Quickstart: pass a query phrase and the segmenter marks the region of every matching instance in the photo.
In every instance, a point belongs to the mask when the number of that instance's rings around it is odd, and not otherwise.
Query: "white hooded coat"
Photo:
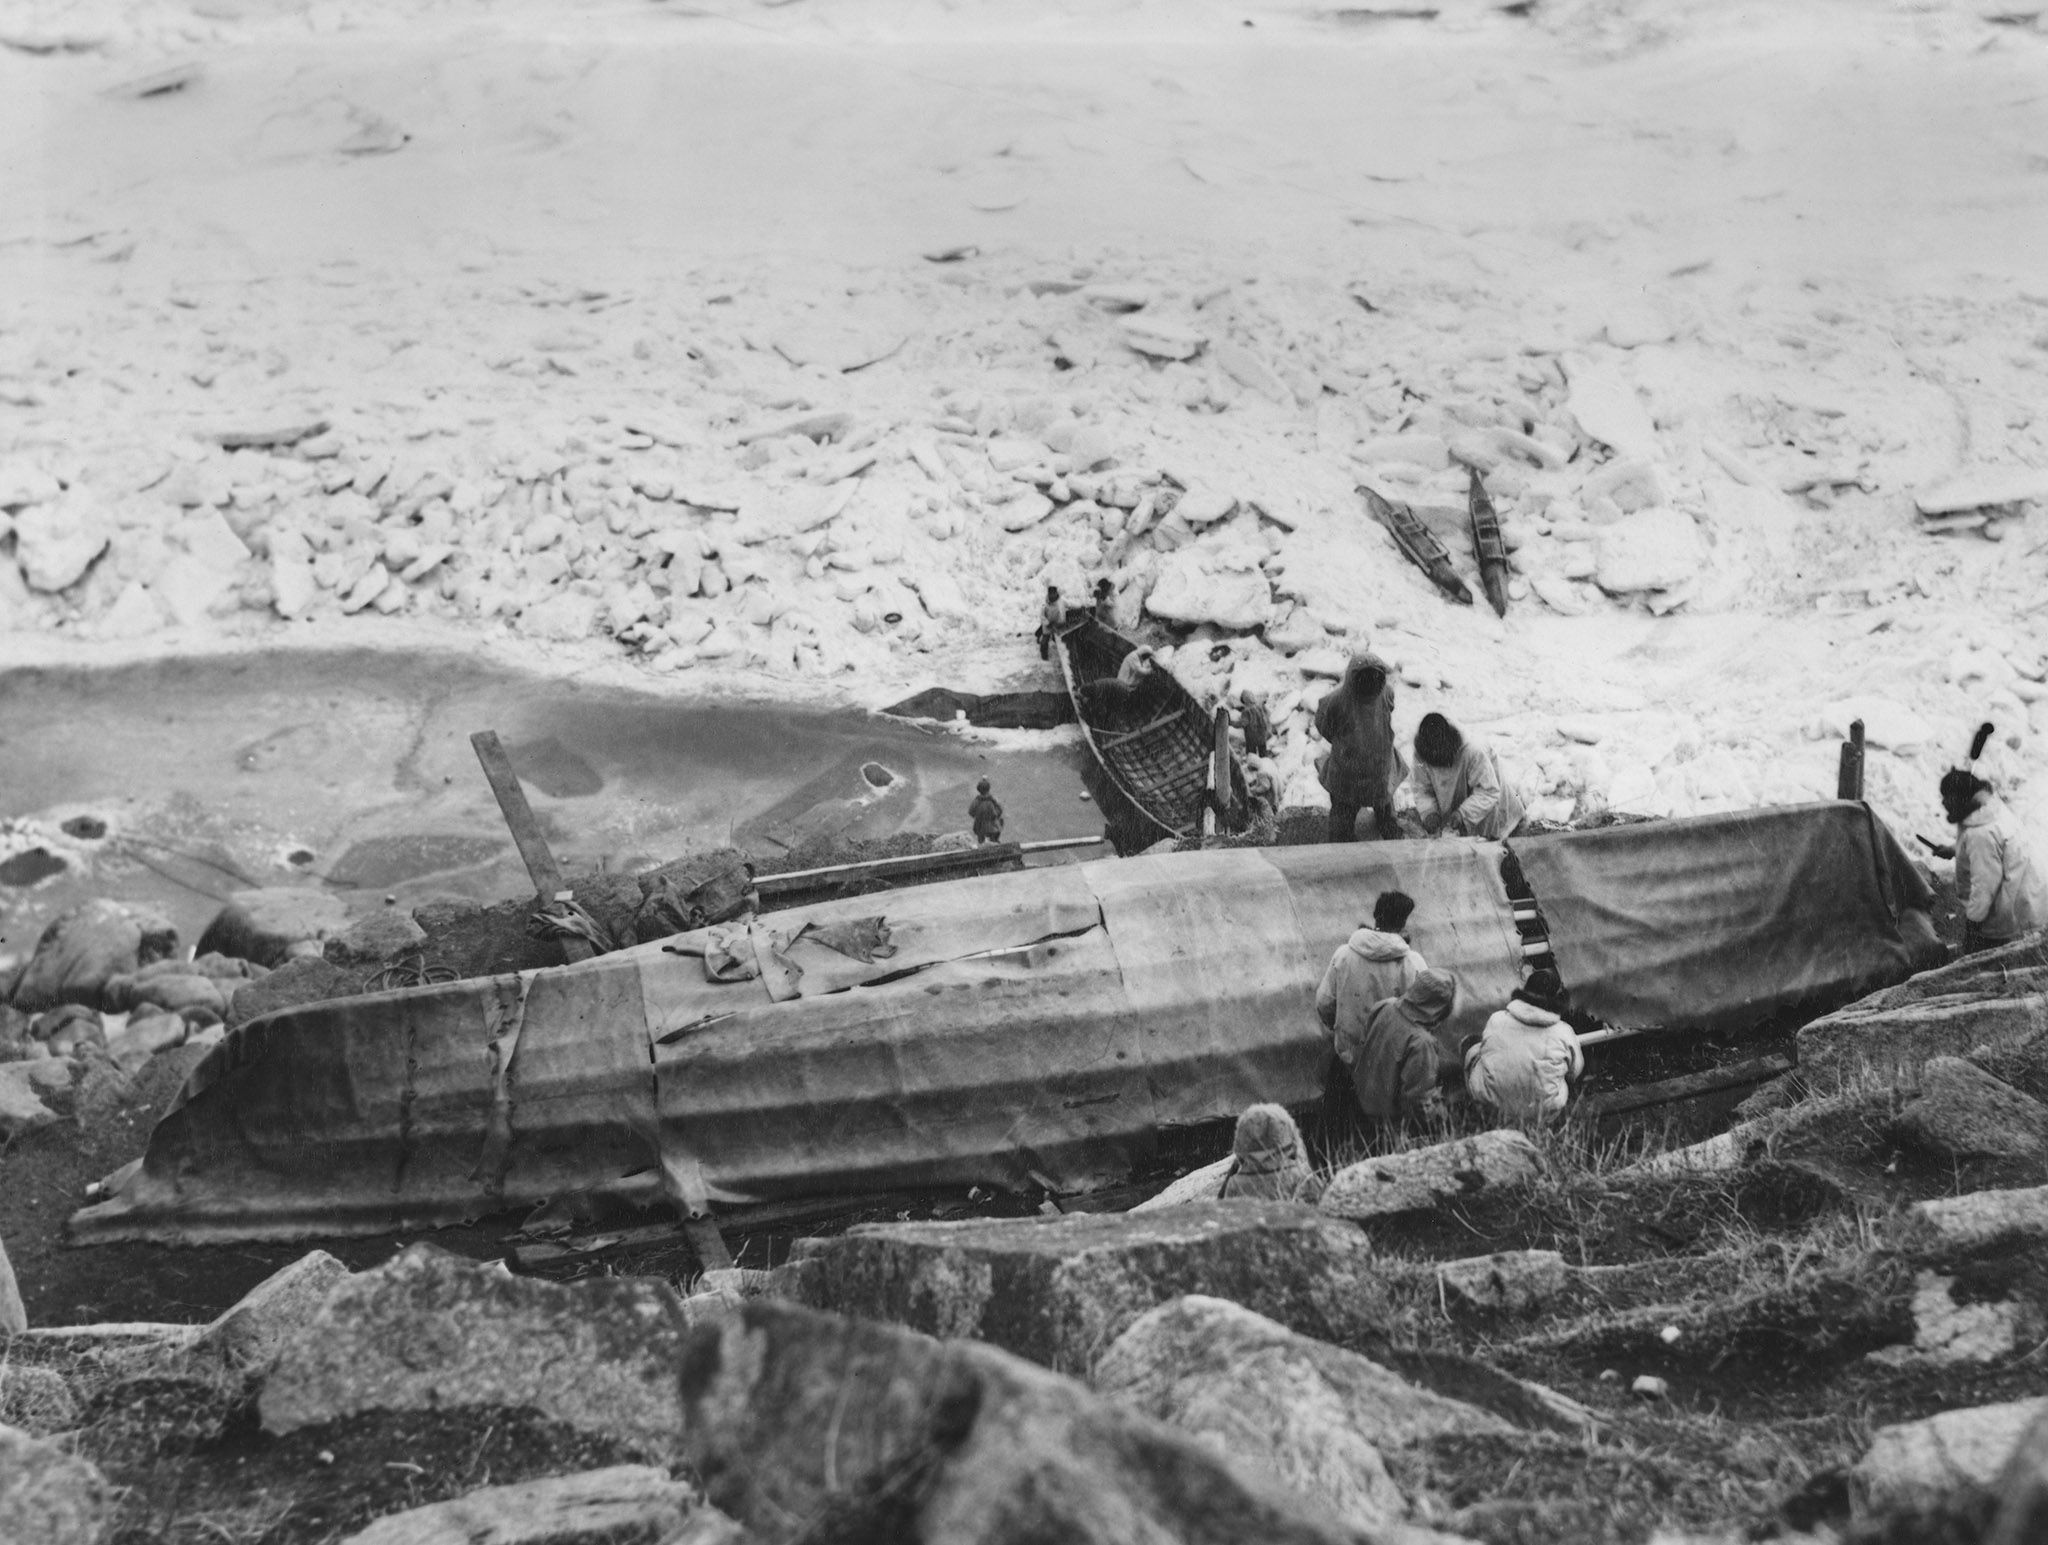
[[[1427,828],[1433,820],[1440,821],[1443,834],[1470,836],[1492,841],[1511,835],[1524,818],[1525,811],[1517,791],[1502,777],[1497,758],[1490,748],[1466,737],[1451,767],[1440,769],[1418,759],[1409,778],[1418,814]]]
[[[1400,998],[1428,965],[1402,935],[1360,926],[1335,953],[1316,993],[1316,1010],[1323,1024],[1332,1031],[1336,1055],[1347,1067],[1352,1065],[1369,1013],[1375,1004],[1387,998]]]
[[[2013,812],[1995,795],[1985,792],[1960,827],[1955,871],[1958,893],[1969,922],[1986,941],[2004,942],[2048,925],[2048,881],[2033,860]]]
[[[1583,1069],[1583,1056],[1574,1033],[1557,1015],[1519,998],[1489,1017],[1478,1046],[1468,1055],[1465,1072],[1468,1091],[1475,1099],[1498,1109],[1502,1116],[1514,1121],[1551,1120],[1564,1110],[1569,1098],[1569,1082]]]

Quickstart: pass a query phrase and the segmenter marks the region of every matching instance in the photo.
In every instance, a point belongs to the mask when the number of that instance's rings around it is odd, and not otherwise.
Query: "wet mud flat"
[[[0,899],[9,945],[25,947],[47,919],[88,894],[150,902],[194,939],[227,895],[239,887],[314,882],[360,897],[366,907],[446,896],[486,899],[520,893],[528,883],[467,738],[478,729],[499,732],[556,856],[570,869],[624,871],[691,851],[737,844],[769,857],[839,840],[964,829],[976,779],[993,777],[1014,838],[1094,835],[1101,817],[1082,797],[1081,747],[1063,740],[1028,748],[1000,747],[930,723],[622,688],[529,674],[454,652],[416,653],[376,650],[181,659],[107,669],[21,669],[0,673]]]

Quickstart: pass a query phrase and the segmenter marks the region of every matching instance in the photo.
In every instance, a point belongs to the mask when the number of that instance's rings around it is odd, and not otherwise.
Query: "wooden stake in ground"
[[[1199,830],[1203,847],[1215,836],[1224,817],[1233,792],[1229,775],[1230,757],[1229,744],[1230,712],[1225,706],[1219,706],[1214,710],[1213,729],[1214,737],[1206,784],[1204,805]]]
[[[568,894],[562,874],[523,792],[523,788],[495,731],[473,733],[471,741],[516,845],[543,904],[565,899]],[[597,951],[584,939],[565,935],[561,941],[563,953],[571,964],[592,959]]]
[[[1838,799],[1846,801],[1862,801],[1864,794],[1865,739],[1865,723],[1860,719],[1851,723],[1849,739],[1841,743],[1838,773]]]

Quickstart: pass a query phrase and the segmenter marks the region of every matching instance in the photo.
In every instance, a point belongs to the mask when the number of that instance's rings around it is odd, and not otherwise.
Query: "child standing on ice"
[[[990,779],[983,778],[978,781],[976,798],[971,802],[968,810],[972,823],[972,830],[978,844],[996,843],[1001,840],[1004,816],[1003,807],[992,797]]]

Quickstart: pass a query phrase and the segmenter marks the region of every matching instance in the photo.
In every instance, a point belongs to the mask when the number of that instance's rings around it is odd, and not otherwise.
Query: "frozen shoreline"
[[[1284,798],[1314,802],[1304,715],[1346,649],[1368,642],[1403,666],[1402,729],[1430,706],[1490,735],[1540,808],[1684,813],[1832,794],[1834,739],[1856,711],[1872,726],[1870,798],[1899,829],[1935,830],[1934,779],[1981,717],[2000,724],[1993,770],[2037,829],[2048,824],[2041,502],[2010,507],[2002,544],[1917,530],[1913,496],[1962,474],[2025,494],[2048,461],[2039,401],[2048,308],[2020,278],[2048,235],[2048,204],[2020,153],[2043,110],[2011,98],[2048,43],[1962,12],[1563,7],[1536,26],[1455,4],[1434,24],[1335,29],[1299,7],[1254,6],[1250,30],[1147,6],[1034,12],[729,7],[686,23],[656,11],[591,6],[566,40],[558,9],[451,7],[34,7],[23,27],[105,41],[83,53],[0,51],[0,128],[46,151],[9,175],[0,350],[0,504],[11,504],[15,564],[0,563],[0,656],[17,665],[109,663],[187,651],[446,646],[567,677],[726,699],[872,708],[931,684],[980,691],[1029,683],[1039,586],[1118,574],[1123,614],[1201,624],[1175,666],[1196,691],[1253,688],[1276,702]],[[1413,502],[1459,547],[1457,454],[1484,460],[1525,581],[1506,621],[1444,604],[1364,518],[1355,480]],[[179,92],[129,101],[97,92],[183,56],[202,72]],[[207,437],[331,424],[292,448],[225,452]],[[765,431],[828,415],[816,437]]]

